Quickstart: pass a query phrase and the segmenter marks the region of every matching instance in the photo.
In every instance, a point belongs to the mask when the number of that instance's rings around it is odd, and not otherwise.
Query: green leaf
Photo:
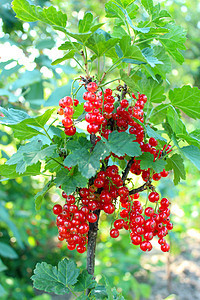
[[[33,284],[34,288],[59,295],[63,295],[71,292],[69,291],[74,287],[72,287],[77,281],[80,272],[73,261],[69,261],[67,258],[64,259],[58,263],[58,268],[57,266],[53,266],[44,262],[40,263],[37,263],[36,267],[34,271],[34,275],[30,278],[33,280]]]
[[[182,64],[184,60],[184,59],[183,55],[178,51],[181,50],[185,50],[186,48],[184,44],[186,40],[186,31],[180,26],[178,26],[174,24],[170,24],[166,25],[166,28],[169,29],[169,32],[163,35],[158,37],[158,38],[162,44],[166,49],[166,50],[172,57],[174,59],[179,63]]]
[[[91,291],[91,295],[95,297],[94,299],[107,299],[107,295],[108,297],[105,286],[99,285],[97,285],[97,287]]]
[[[23,153],[24,159],[28,167],[29,166],[35,164],[39,161],[45,159],[43,158],[52,156],[54,152],[57,147],[57,145],[51,145],[39,151],[34,151]]]
[[[164,101],[165,101],[166,97],[164,94],[164,88],[161,83],[159,83],[151,78],[146,78],[146,76],[144,76],[141,80],[137,82],[137,86],[140,93],[144,93],[147,97],[148,101],[150,101],[156,103],[160,103]]]
[[[146,169],[150,168],[154,170],[156,172],[161,172],[165,167],[166,163],[167,162],[161,159],[157,159],[154,163],[154,155],[150,153],[146,152],[147,153],[144,153],[140,156],[135,159],[140,160],[142,161],[140,163],[141,169]]]
[[[144,7],[149,14],[152,14],[153,12],[153,0],[141,0],[141,2]]]
[[[160,104],[162,105],[157,105],[159,106],[154,107],[150,117],[150,122],[154,123],[155,125],[158,124],[162,123],[163,120],[166,119],[168,104]]]
[[[0,242],[0,256],[6,257],[7,258],[14,259],[18,258],[18,256],[14,249],[12,248],[8,245],[4,243]]]
[[[102,33],[94,32],[87,41],[86,46],[90,49],[99,57],[101,56],[116,45],[119,39],[117,38],[111,38],[107,40],[106,40],[104,35]]]
[[[44,112],[43,114],[36,117],[33,117],[26,119],[19,123],[15,125],[10,125],[10,126],[14,131],[14,136],[19,139],[22,140],[30,139],[31,138],[39,134],[44,134],[40,132],[40,127],[42,130],[44,126],[47,122],[51,116],[55,109],[54,107],[53,109],[49,109]],[[32,128],[32,126],[37,127],[39,127],[38,129]]]
[[[165,168],[167,171],[172,170],[174,171],[174,184],[176,185],[180,182],[181,178],[184,180],[186,179],[186,176],[184,162],[181,156],[182,155],[177,154],[173,154],[172,156],[167,158],[167,164]]]
[[[59,47],[58,49],[61,50],[76,50],[74,49],[80,50],[82,49],[82,45],[76,42],[71,42],[67,41],[60,46]]]
[[[156,132],[158,131],[153,130],[148,124],[146,127],[146,130],[148,137],[152,137],[156,139],[157,140],[159,140],[167,142],[167,140],[161,136],[161,135]]]
[[[65,28],[66,27],[67,15],[61,12],[62,11],[57,11],[55,7],[51,6],[47,8],[42,8],[38,6],[30,5],[28,1],[24,0],[14,0],[12,3],[12,7],[16,14],[17,15],[15,16],[24,21],[29,22],[41,21],[50,25],[55,25],[60,26]]]
[[[169,98],[173,106],[174,106],[180,109],[186,114],[190,117],[196,119],[196,118],[200,118],[200,90],[196,87],[191,87],[190,85],[186,85],[180,88],[175,88],[174,90],[170,90],[169,93]]]
[[[57,59],[51,63],[53,64],[51,65],[56,65],[66,60],[73,58],[75,53],[76,53],[76,50],[71,50],[61,58]]]
[[[56,174],[56,177],[54,181],[56,184],[56,186],[60,186],[61,184],[62,189],[68,194],[69,194],[73,193],[76,189],[78,187],[86,187],[87,183],[87,178],[83,177],[81,173],[78,171],[76,167],[69,171],[63,168]]]
[[[1,107],[0,108],[0,112],[3,113],[4,117],[1,117],[0,115],[0,124],[7,125],[13,125],[18,123],[22,121],[23,120],[30,118],[30,116],[25,112],[21,110],[11,108],[11,109],[6,110],[5,108]]]
[[[190,146],[188,146],[180,148],[181,151],[184,155],[186,157],[198,168],[199,171],[200,169],[200,149],[192,145]]]
[[[34,198],[35,200],[35,208],[37,211],[40,210],[42,203],[43,200],[45,195],[51,188],[52,186],[53,188],[54,184],[53,180],[50,180],[44,187],[41,191],[36,194]]]
[[[171,70],[171,63],[170,58],[163,47],[161,46],[156,46],[158,47],[154,47],[154,54],[161,63],[162,61],[162,64],[156,65],[155,64],[154,68],[151,68],[154,73],[154,74],[158,74],[164,79],[166,79],[166,74],[170,72]]]
[[[120,47],[123,53],[123,57],[126,58],[145,63],[147,63],[147,62],[141,51],[139,47],[132,45],[131,44],[131,40],[129,36],[125,37],[122,37],[124,38],[120,40]]]
[[[138,143],[137,142],[133,142],[134,138],[134,136],[129,134],[125,132],[121,132],[113,131],[109,136],[108,138],[107,145],[109,147],[110,151],[114,153],[119,156],[123,156],[126,154],[133,157],[135,156],[139,156],[141,153],[140,147]]]
[[[73,33],[67,30],[65,30],[65,33],[70,36],[77,40],[78,41],[84,44],[86,43],[86,42],[92,34],[92,31],[87,32],[83,33]]]
[[[3,270],[7,270],[7,268],[3,263],[1,259],[0,260],[0,272],[5,271]]]
[[[18,177],[29,176],[35,176],[40,174],[41,164],[39,161],[38,163],[32,166],[27,167],[26,171],[22,174],[20,174],[17,172],[16,171],[16,165],[11,165],[13,166],[3,164],[0,169],[0,175],[10,179],[13,179]]]
[[[97,284],[95,280],[94,280],[92,275],[88,273],[88,271],[87,270],[83,270],[81,274],[78,276],[78,280],[76,284],[75,285],[74,290],[78,292],[81,292],[86,290],[87,289],[93,289],[96,285]]]
[[[91,12],[86,12],[83,19],[81,20],[79,20],[79,24],[78,25],[79,29],[79,33],[84,33],[89,31],[91,27],[93,20],[93,16]]]
[[[163,63],[163,62],[158,60],[158,58],[154,56],[154,50],[152,48],[146,47],[148,48],[144,48],[142,51],[142,53],[146,59],[147,63],[152,67],[154,68],[157,64],[162,65]]]

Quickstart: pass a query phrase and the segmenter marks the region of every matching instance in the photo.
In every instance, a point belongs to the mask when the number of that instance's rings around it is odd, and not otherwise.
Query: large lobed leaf
[[[174,174],[174,184],[177,185],[180,181],[181,179],[185,180],[186,179],[186,175],[185,170],[184,163],[182,158],[181,155],[177,154],[173,154],[170,158],[167,159],[167,164],[165,169],[168,170],[173,170]]]
[[[200,90],[196,87],[191,87],[190,85],[186,85],[180,88],[175,88],[174,90],[170,90],[169,93],[169,98],[173,106],[174,106],[180,109],[186,114],[190,117],[195,119],[198,118],[200,119]]]
[[[54,293],[59,295],[63,295],[69,293],[72,288],[73,285],[77,282],[78,278],[80,272],[73,261],[69,261],[67,258],[64,259],[58,263],[58,266],[53,266],[44,262],[40,263],[37,264],[35,270],[34,269],[34,274],[31,278],[33,281],[33,285],[36,289],[43,290],[47,292]]]
[[[14,0],[12,3],[13,10],[15,11],[17,17],[22,20],[28,22],[30,22],[41,21],[50,25],[54,25],[64,27],[66,27],[67,15],[61,12],[62,11],[57,11],[55,7],[51,6],[47,8],[42,8],[38,6],[30,5],[28,1],[24,0]]]

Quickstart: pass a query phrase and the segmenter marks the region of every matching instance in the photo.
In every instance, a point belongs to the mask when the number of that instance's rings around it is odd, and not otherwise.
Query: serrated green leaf
[[[45,195],[54,184],[53,180],[50,180],[44,187],[41,191],[36,194],[34,198],[35,200],[35,208],[37,211],[40,210],[42,203],[43,200]]]
[[[167,164],[165,168],[167,171],[172,170],[173,170],[174,174],[174,184],[176,185],[180,182],[180,178],[181,179],[185,180],[186,178],[185,168],[183,159],[182,159],[181,155],[177,154],[173,154],[172,156],[167,158]]]
[[[46,110],[43,114],[36,117],[31,117],[22,121],[19,123],[14,125],[10,125],[10,126],[14,131],[14,136],[19,139],[22,140],[30,139],[31,138],[39,134],[44,134],[39,130],[43,129],[44,126],[47,122],[51,116],[55,109],[55,108],[51,109]],[[38,127],[37,129],[31,126]]]
[[[146,152],[144,153],[135,159],[137,160],[141,160],[140,164],[141,168],[141,169],[145,169],[152,168],[153,163],[154,159],[154,155],[148,152]]]
[[[131,40],[129,36],[125,37],[122,38],[124,39],[121,39],[119,44],[123,54],[122,57],[129,59],[134,59],[132,60],[138,61],[142,63],[147,63],[147,62],[141,51],[139,47],[132,45],[131,44]]]
[[[153,163],[153,167],[152,167],[154,171],[158,173],[162,171],[163,171],[163,170],[165,167],[167,162],[165,161],[167,160],[158,159]]]
[[[61,184],[62,189],[68,194],[69,194],[73,193],[76,189],[78,187],[86,187],[87,183],[88,180],[78,171],[76,167],[69,171],[63,168],[59,171],[57,172],[56,177],[54,181],[56,184],[56,186],[60,186]]]
[[[90,49],[99,57],[101,56],[116,45],[119,39],[117,38],[111,38],[107,40],[106,40],[104,35],[102,33],[94,32],[89,38],[86,44],[86,46]]]
[[[0,256],[6,257],[7,258],[14,259],[18,258],[18,256],[14,249],[12,248],[8,245],[4,243],[0,242]]]
[[[157,58],[157,59],[163,63],[164,64],[158,65],[160,66],[155,65],[154,68],[152,68],[150,67],[153,72],[155,75],[158,74],[164,79],[166,79],[166,74],[170,72],[171,70],[171,63],[170,58],[167,53],[166,53],[164,48],[161,46],[156,46],[158,47],[154,47],[154,54]]]
[[[57,145],[51,145],[41,150],[37,151],[38,150],[34,151],[28,152],[23,153],[24,160],[28,166],[35,164],[39,161],[44,159],[45,157],[49,157],[53,155],[54,152],[57,147]]]
[[[137,86],[138,90],[140,93],[144,93],[147,97],[148,101],[150,101],[156,103],[160,103],[164,101],[165,101],[166,97],[164,94],[164,88],[161,83],[159,83],[151,78],[146,78],[146,76],[144,76],[141,80],[137,82]]]
[[[75,291],[80,292],[85,291],[87,289],[93,289],[96,285],[97,284],[92,275],[88,273],[88,271],[87,270],[83,270],[79,276],[78,279],[77,283],[75,284],[74,289]]]
[[[186,85],[180,88],[175,88],[174,90],[170,90],[169,93],[169,98],[173,106],[174,106],[180,109],[186,114],[190,117],[196,119],[196,118],[200,118],[200,90],[196,87],[191,87],[190,85]]]
[[[169,24],[165,26],[170,31],[162,36],[159,36],[158,38],[167,51],[172,57],[174,59],[179,63],[182,64],[184,60],[184,59],[183,55],[178,51],[181,50],[185,50],[186,48],[184,44],[186,40],[186,31],[180,26],[178,26],[174,24]]]
[[[3,113],[4,117],[1,117],[0,115],[0,124],[7,125],[13,125],[18,123],[22,121],[23,120],[30,118],[30,116],[25,112],[21,110],[11,108],[11,109],[6,110],[5,108],[1,107],[0,108],[0,112]]]
[[[76,42],[71,42],[67,41],[60,46],[59,47],[58,49],[61,50],[73,50],[78,49],[76,50],[81,50],[83,46],[80,44]]]
[[[86,42],[92,34],[92,31],[87,32],[83,33],[73,33],[67,30],[65,30],[65,33],[70,36],[77,40],[78,41],[84,44],[86,43]]]
[[[114,153],[119,156],[123,156],[126,154],[133,157],[135,156],[139,156],[141,153],[140,147],[138,143],[137,142],[133,142],[134,138],[134,136],[129,134],[125,132],[120,132],[114,131],[109,135],[107,145],[109,147],[110,151]]]
[[[46,292],[52,292],[58,295],[63,295],[69,293],[70,291],[73,287],[72,287],[77,281],[80,272],[73,261],[70,261],[65,258],[66,259],[64,259],[58,263],[58,268],[57,266],[53,266],[44,262],[40,263],[37,264],[35,270],[34,269],[34,274],[31,278],[33,281],[33,286],[38,289],[40,290],[44,290]]]
[[[198,168],[199,171],[200,169],[200,149],[192,145],[190,146],[188,146],[180,148],[181,151],[184,155],[186,157]]]
[[[53,64],[51,65],[56,65],[66,60],[71,59],[73,58],[76,52],[76,50],[71,50],[61,58],[57,59],[51,63]]]
[[[13,179],[18,177],[29,176],[35,176],[40,174],[41,164],[39,161],[38,163],[32,166],[27,167],[26,171],[22,174],[17,173],[16,170],[16,165],[12,165],[10,166],[5,164],[1,166],[0,171],[0,175],[5,177],[9,179]]]
[[[12,3],[12,7],[16,14],[17,15],[15,16],[24,21],[29,22],[41,21],[50,25],[54,25],[63,27],[65,28],[66,27],[67,15],[61,12],[62,11],[57,11],[55,7],[51,6],[47,8],[42,8],[38,6],[30,5],[28,1],[24,0],[14,0]]]
[[[168,141],[164,138],[154,130],[148,125],[146,126],[146,130],[148,137],[152,137],[156,139],[157,140],[161,140],[166,142]]]
[[[91,12],[86,12],[83,18],[84,19],[79,20],[79,24],[78,25],[79,29],[79,33],[84,33],[89,31],[91,27],[93,20],[93,16]]]
[[[141,2],[144,7],[149,14],[152,14],[153,12],[153,0],[141,0]]]
[[[156,125],[162,123],[163,120],[166,119],[168,104],[162,104],[160,105],[159,105],[153,108],[150,118],[150,122],[154,123]]]
[[[150,66],[154,68],[157,64],[162,65],[163,63],[163,62],[158,60],[158,58],[154,56],[154,50],[152,48],[146,47],[148,48],[144,48],[142,51],[142,55],[143,54],[147,62]]]

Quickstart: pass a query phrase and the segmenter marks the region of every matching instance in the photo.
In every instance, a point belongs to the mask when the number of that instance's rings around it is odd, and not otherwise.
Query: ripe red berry
[[[119,235],[119,230],[117,229],[112,229],[110,232],[110,236],[113,238],[117,238]]]
[[[148,197],[149,201],[152,202],[157,202],[159,199],[159,194],[156,192],[151,192]]]
[[[57,204],[55,205],[54,205],[53,209],[53,213],[56,215],[58,215],[62,213],[62,206],[58,204]]]
[[[154,147],[156,147],[158,144],[157,140],[154,138],[152,136],[149,140],[149,144]]]
[[[90,92],[96,92],[98,88],[97,84],[95,82],[91,82],[87,84],[87,90]]]

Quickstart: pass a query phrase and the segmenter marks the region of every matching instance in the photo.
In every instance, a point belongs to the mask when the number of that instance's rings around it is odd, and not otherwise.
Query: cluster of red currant
[[[146,207],[144,211],[144,216],[142,215],[143,211],[143,208],[139,200],[130,201],[130,196],[120,198],[121,205],[124,209],[120,213],[121,219],[117,219],[114,223],[114,228],[110,232],[111,237],[116,238],[119,236],[119,230],[123,228],[130,231],[130,235],[133,245],[140,245],[140,249],[143,251],[149,251],[152,249],[152,245],[150,241],[154,236],[158,236],[159,239],[158,242],[161,246],[161,251],[165,252],[169,251],[170,247],[164,238],[173,227],[173,225],[170,221],[170,212],[169,205],[170,203],[168,199],[164,198],[161,199],[159,208],[158,209],[158,213],[151,207]],[[151,192],[148,197],[148,200],[153,203],[158,203],[160,197],[157,192]],[[134,199],[140,198],[138,193],[133,196]]]
[[[72,117],[74,113],[74,107],[72,106],[77,106],[79,103],[80,102],[76,99],[75,98],[73,102],[72,97],[66,96],[59,101],[59,105],[60,107],[58,110],[58,114],[60,115],[64,115],[64,117],[62,121],[62,123],[65,128],[65,134],[69,136],[73,136],[76,132],[76,128],[73,123]]]
[[[139,194],[130,195],[129,190],[125,185],[119,173],[119,169],[116,165],[112,165],[98,172],[89,188],[84,188],[78,189],[80,193],[67,196],[64,191],[62,195],[66,202],[63,207],[58,204],[54,206],[53,210],[57,217],[57,223],[60,241],[66,239],[69,251],[75,249],[80,253],[85,252],[88,238],[89,223],[95,223],[98,219],[97,210],[102,210],[108,214],[113,214],[116,210],[119,202],[122,208],[120,212],[121,219],[114,220],[114,227],[110,232],[111,238],[118,238],[120,229],[129,230],[132,243],[135,245],[140,245],[141,250],[146,251],[150,251],[152,247],[151,241],[154,236],[158,236],[162,251],[169,251],[170,245],[163,239],[173,227],[170,218],[169,202],[165,197],[159,201],[159,194],[153,190],[149,195],[148,200],[152,203],[156,203],[155,209],[150,206],[143,208],[139,200]],[[103,91],[97,91],[98,87],[95,82],[91,82],[86,85],[87,91],[83,94],[84,104],[84,109],[87,113],[84,119],[88,122],[87,129],[88,133],[97,135],[96,143],[100,140],[102,136],[108,139],[110,133],[115,130],[120,132],[129,130],[129,133],[135,135],[135,141],[139,143],[142,153],[148,152],[154,155],[154,161],[161,158],[173,150],[170,145],[164,145],[163,149],[158,149],[158,143],[156,139],[152,137],[146,142],[143,125],[144,119],[144,106],[147,101],[147,97],[143,94],[138,94],[137,98],[133,93],[130,100],[124,99],[115,101],[112,90],[108,88]],[[74,106],[78,105],[78,100],[73,101],[71,97],[65,97],[59,101],[60,108],[57,113],[65,116],[62,122],[65,128],[65,133],[70,136],[75,134],[76,128],[74,127],[72,118],[74,111]],[[159,173],[150,173],[151,169],[141,169],[140,160],[134,159],[129,171],[136,175],[141,175],[142,179],[146,182],[153,180],[158,181],[162,177],[166,177],[169,173],[164,169]],[[112,152],[107,159],[111,156],[124,160],[124,156],[119,157]],[[115,102],[119,103],[114,107]]]

